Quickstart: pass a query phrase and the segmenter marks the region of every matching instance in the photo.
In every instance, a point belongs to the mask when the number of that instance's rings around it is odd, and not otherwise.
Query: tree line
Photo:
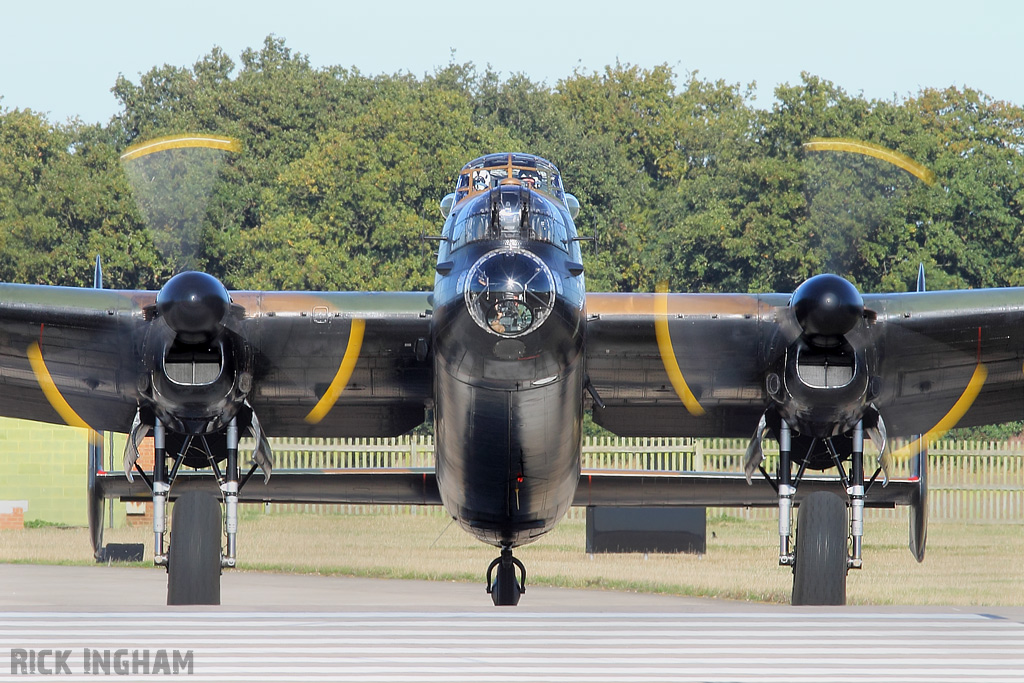
[[[901,291],[913,286],[919,262],[924,264],[930,289],[1024,284],[1024,109],[968,88],[926,89],[911,97],[871,101],[808,73],[796,84],[778,85],[772,105],[758,108],[749,87],[677,73],[667,66],[611,65],[598,72],[578,71],[550,86],[520,74],[504,77],[469,63],[451,63],[428,74],[366,75],[353,68],[316,68],[279,38],[269,37],[260,48],[243,51],[237,63],[217,47],[191,67],[157,66],[134,82],[121,76],[112,87],[121,109],[107,124],[53,123],[31,110],[0,109],[0,280],[69,285],[91,285],[94,257],[101,254],[108,287],[155,288],[184,265],[205,269],[231,288],[407,290],[431,288],[433,254],[419,236],[440,231],[439,205],[465,161],[491,151],[528,151],[558,164],[567,189],[580,199],[579,232],[598,235],[598,248],[585,254],[590,291],[650,291],[662,280],[674,291],[790,291],[805,278],[822,271],[840,272],[864,291]],[[201,228],[188,264],[163,250],[118,155],[138,141],[179,132],[205,132],[238,137],[244,149],[227,157],[209,199],[197,214]],[[839,151],[811,151],[803,144],[816,137],[857,140],[898,151],[934,172],[933,185],[874,157]]]

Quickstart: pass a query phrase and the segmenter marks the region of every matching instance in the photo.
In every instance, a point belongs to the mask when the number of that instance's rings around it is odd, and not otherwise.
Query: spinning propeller
[[[863,419],[865,432],[879,451],[879,463],[887,474],[893,462],[886,426],[873,403],[885,389],[882,377],[863,377],[865,391],[860,398],[843,397],[845,379],[862,367],[871,370],[878,367],[883,346],[920,343],[922,348],[929,348],[908,326],[888,326],[885,339],[873,324],[876,316],[852,282],[838,275],[827,273],[811,277],[797,287],[787,305],[776,310],[777,333],[768,353],[769,374],[766,386],[778,409],[790,422],[803,420],[803,431],[815,437],[829,437],[828,424],[816,432],[813,421],[828,411],[815,411],[817,401],[835,398],[837,406],[828,419],[838,420],[831,429],[837,434],[845,432],[852,420]],[[876,212],[906,182],[886,175],[859,160],[870,157],[893,165],[930,186],[935,183],[934,173],[905,155],[870,143],[852,140],[818,138],[804,145],[804,150],[814,154],[815,160],[809,167],[808,187],[817,187],[810,208],[808,237],[826,250],[828,266],[836,272],[853,272],[855,263],[848,260],[857,254],[847,249],[857,235],[883,218]],[[805,368],[818,397],[804,396],[804,406],[791,407],[802,400],[787,393],[783,378],[794,379],[783,371],[799,353],[812,361],[796,368]],[[976,370],[957,405],[936,425],[931,434],[933,438],[953,426],[971,405],[985,379],[982,365],[980,374]],[[770,411],[758,426],[747,451],[745,467],[748,478],[756,471],[763,457],[761,440],[769,428],[777,432],[778,415],[773,418]],[[964,355],[963,366],[974,365],[963,345],[947,346],[947,354]],[[898,459],[911,458],[913,449],[903,448],[896,452]],[[866,190],[865,185],[883,180],[884,189]],[[846,412],[842,409],[843,400],[853,401]],[[817,464],[827,467],[829,458],[819,458]],[[918,291],[923,291],[923,276],[919,276]],[[824,201],[817,201],[819,195],[827,190]],[[876,207],[863,197],[876,200]]]
[[[223,170],[233,154],[241,151],[241,143],[231,137],[185,134],[148,140],[129,147],[120,158],[137,207],[144,218],[155,247],[174,272],[203,269],[205,248],[208,241],[209,222],[206,211],[221,179]]]
[[[252,351],[240,328],[245,309],[232,302],[226,288],[216,277],[193,269],[201,267],[208,222],[205,211],[229,154],[241,151],[241,144],[230,137],[187,134],[157,138],[130,147],[120,157],[139,209],[146,221],[156,248],[177,273],[160,288],[154,305],[148,308],[142,351],[148,372],[140,376],[138,388],[143,405],[178,434],[201,437],[221,430],[240,412],[249,420],[248,429],[256,440],[252,456],[269,479],[273,457],[247,396],[252,387]],[[125,469],[129,476],[139,453],[137,448],[148,428],[137,414],[125,451]]]

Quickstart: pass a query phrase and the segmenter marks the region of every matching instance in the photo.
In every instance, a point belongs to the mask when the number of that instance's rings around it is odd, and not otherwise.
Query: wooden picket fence
[[[929,445],[929,511],[931,520],[1024,523],[1024,442],[983,442],[939,441]],[[747,441],[731,439],[586,437],[583,442],[582,465],[586,469],[740,472]],[[434,449],[432,436],[404,436],[397,438],[336,439],[280,438],[272,440],[276,468],[429,468],[434,466]],[[270,505],[268,511],[361,512],[380,508],[366,506],[320,506]],[[747,518],[771,518],[776,512],[772,509],[725,509],[709,511],[709,515],[724,514]],[[778,457],[770,441],[765,441],[766,469],[773,472]],[[879,517],[906,517],[906,508],[894,510],[871,510],[868,514]],[[896,462],[893,477],[908,476],[909,462]],[[392,510],[406,512],[429,512],[395,505]],[[869,451],[867,470],[875,459]]]

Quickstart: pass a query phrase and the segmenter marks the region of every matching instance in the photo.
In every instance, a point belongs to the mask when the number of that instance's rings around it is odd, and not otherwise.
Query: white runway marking
[[[193,681],[331,681],[604,682],[702,681],[723,683],[864,680],[878,683],[924,681],[1024,681],[1024,625],[1017,620],[974,614],[907,614],[850,612],[842,609],[814,612],[782,610],[716,613],[536,613],[500,610],[463,613],[341,612],[337,613],[203,612],[100,613],[0,612],[0,658],[0,681],[136,681],[152,671],[94,672],[85,663],[86,650],[92,661],[106,651],[128,650],[123,659],[132,667],[132,650],[146,651],[152,668],[158,650],[191,654],[192,672],[160,677]],[[68,672],[58,675],[18,673],[16,651],[64,650]]]

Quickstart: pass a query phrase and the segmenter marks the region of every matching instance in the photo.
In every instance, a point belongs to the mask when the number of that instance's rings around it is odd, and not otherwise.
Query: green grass
[[[24,521],[24,527],[28,529],[51,528],[74,528],[69,525],[57,522],[52,522],[39,519],[34,519]]]
[[[248,570],[371,577],[480,582],[496,550],[477,542],[441,514],[263,514],[251,507],[240,516],[239,569]],[[777,524],[774,520],[749,521],[729,516],[715,516],[708,519],[708,549],[706,555],[630,554],[586,555],[584,520],[569,518],[538,542],[515,551],[528,567],[530,585],[617,590],[783,603],[789,600],[791,572],[777,565]],[[1024,605],[1024,526],[1015,524],[932,523],[926,560],[919,565],[908,552],[906,522],[869,518],[866,529],[863,570],[851,572],[847,588],[850,604],[989,605]],[[36,562],[90,565],[92,554],[87,529],[52,527],[0,532],[0,558],[7,562]],[[106,530],[107,542],[145,542],[147,559],[153,557],[151,528]]]

